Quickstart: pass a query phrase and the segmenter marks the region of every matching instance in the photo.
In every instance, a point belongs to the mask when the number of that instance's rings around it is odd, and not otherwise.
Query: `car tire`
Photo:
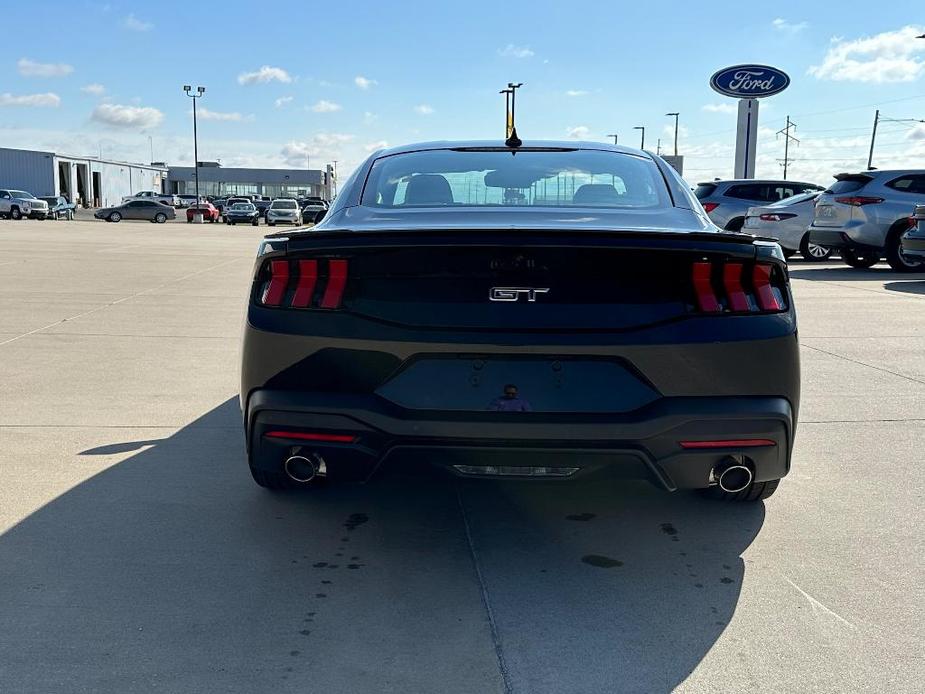
[[[891,268],[896,272],[902,272],[904,273],[925,271],[925,259],[912,259],[903,255],[901,251],[901,243],[902,235],[911,228],[908,220],[899,220],[893,225],[888,233],[885,246],[885,253],[887,261]]]
[[[114,223],[120,222],[122,218],[121,214],[117,212],[113,212],[108,216],[107,220]]]
[[[778,487],[780,480],[770,480],[763,482],[754,482],[740,492],[725,492],[717,486],[715,486],[700,490],[703,495],[711,499],[722,501],[735,502],[757,502],[768,498],[773,495]]]
[[[168,220],[166,214],[162,213],[157,213],[154,218],[154,221],[159,224],[164,223]]]
[[[735,218],[729,221],[724,228],[724,230],[731,231],[741,231],[744,225],[745,217],[738,217],[740,218]]]
[[[23,216],[19,208],[15,206],[11,208],[10,215],[11,220],[21,220]]]
[[[809,242],[809,235],[807,232],[803,237],[800,243],[800,253],[804,260],[811,262],[821,262],[826,260],[832,255],[832,249],[816,245]]]
[[[858,252],[852,249],[845,248],[840,251],[841,259],[848,265],[853,268],[860,269],[867,269],[880,262],[880,257],[879,253],[873,252]]]

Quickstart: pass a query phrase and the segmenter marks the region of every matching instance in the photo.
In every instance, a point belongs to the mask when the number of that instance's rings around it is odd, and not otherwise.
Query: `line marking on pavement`
[[[246,259],[238,257],[217,264],[158,285],[135,293],[70,317],[62,319],[15,337],[0,342],[0,346],[5,345],[63,323],[89,315],[137,297],[162,288],[175,283],[180,282],[211,271],[232,263],[244,261]]]
[[[803,343],[800,346],[859,365],[875,370],[902,378],[925,386],[925,381],[903,374],[896,372],[845,356]]]
[[[825,613],[833,617],[852,630],[856,630],[856,626],[833,611],[807,593],[788,577],[785,575],[781,574],[785,580],[805,598],[810,604],[814,615],[817,607]]]
[[[461,495],[458,482],[455,486],[457,500],[463,522],[467,542],[479,587],[481,599],[487,614],[493,646],[498,662],[499,669],[506,694],[512,694],[513,690],[511,684],[498,629],[491,605],[486,584],[482,574],[468,519]]]

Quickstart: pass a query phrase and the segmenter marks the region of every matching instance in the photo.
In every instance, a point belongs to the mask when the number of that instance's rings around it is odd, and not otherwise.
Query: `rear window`
[[[716,191],[717,186],[713,184],[698,184],[697,188],[693,191],[696,197],[701,200],[706,198],[712,195]]]
[[[390,208],[446,207],[494,207],[527,206],[558,207],[655,208],[669,205],[666,185],[655,163],[650,159],[628,154],[594,150],[498,149],[434,150],[399,154],[381,158],[374,163],[362,195],[361,205]]]
[[[291,200],[278,200],[271,203],[270,207],[274,209],[297,209],[297,205],[295,201]]]
[[[849,178],[838,180],[829,187],[825,192],[828,193],[838,194],[849,193],[857,191],[864,187],[868,183],[870,179],[866,177],[858,177],[856,178]]]
[[[782,207],[786,207],[815,199],[819,194],[818,191],[797,194],[768,205],[768,207],[772,207],[777,208]]]

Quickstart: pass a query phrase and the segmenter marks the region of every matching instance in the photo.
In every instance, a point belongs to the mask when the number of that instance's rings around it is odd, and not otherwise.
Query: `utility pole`
[[[154,162],[153,137],[149,135],[148,137],[149,141],[150,151],[150,161],[149,163],[153,164]]]
[[[661,138],[658,138],[657,141],[657,153],[656,151],[657,156],[660,156],[660,150],[661,146],[660,141],[661,143]]]
[[[333,186],[332,185],[333,192],[333,197],[336,197],[337,193],[337,166],[338,160],[333,160],[333,176],[332,174],[333,182],[332,180]]]
[[[193,223],[203,223],[203,217],[200,205],[200,200],[198,146],[198,138],[196,108],[196,102],[205,93],[205,88],[201,86],[197,87],[196,94],[193,94],[191,85],[184,85],[183,89],[187,96],[193,99],[194,150],[194,172],[196,203],[196,210],[193,215]]]
[[[667,116],[672,116],[675,118],[674,137],[674,156],[677,157],[678,155],[678,143],[679,121],[679,112],[673,112],[665,114]]]
[[[789,114],[786,119],[786,127],[775,134],[779,135],[783,134],[785,139],[785,152],[783,162],[783,179],[787,180],[788,167],[789,161],[789,144],[792,139],[798,146],[801,141],[789,134],[790,129],[796,127],[795,123],[791,122]]]
[[[644,149],[645,143],[645,126],[634,126],[633,130],[634,129],[641,130],[641,142],[640,149]]]
[[[607,137],[613,137],[614,139],[614,145],[617,145],[618,143],[618,134],[608,134]]]
[[[867,166],[867,170],[872,170],[872,160],[874,149],[875,141],[879,119],[880,110],[879,109],[875,111],[875,117],[873,127],[868,161]]]

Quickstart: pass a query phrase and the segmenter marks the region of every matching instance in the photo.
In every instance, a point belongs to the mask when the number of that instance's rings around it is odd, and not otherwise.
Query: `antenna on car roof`
[[[505,146],[512,148],[518,148],[522,146],[523,142],[518,136],[516,131],[516,127],[513,127],[510,135],[505,141]]]
[[[506,89],[502,89],[500,93],[505,94],[506,105],[505,124],[505,128],[506,136],[505,145],[510,148],[519,148],[523,143],[521,139],[517,135],[515,123],[515,106],[516,90],[524,85],[521,83],[517,83],[509,82]]]

